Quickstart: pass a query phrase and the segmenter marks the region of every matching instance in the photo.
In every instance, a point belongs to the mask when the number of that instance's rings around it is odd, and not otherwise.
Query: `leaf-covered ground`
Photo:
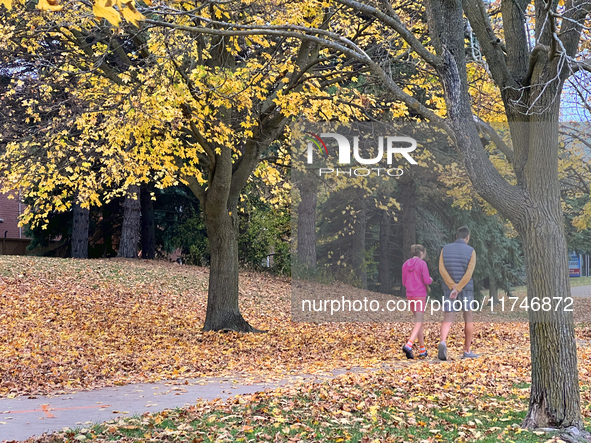
[[[308,383],[250,395],[237,396],[227,401],[200,403],[188,408],[116,420],[90,427],[64,431],[29,441],[38,443],[91,441],[96,442],[234,442],[377,442],[563,442],[551,433],[521,430],[520,424],[526,414],[529,389],[529,369],[518,351],[474,360],[435,364],[422,361],[387,371],[351,373],[320,383]],[[588,376],[583,375],[583,405],[589,404]],[[590,412],[587,406],[583,411],[588,425]]]
[[[107,385],[172,378],[245,375],[254,378],[279,378],[298,373],[314,374],[336,368],[381,367],[383,371],[350,374],[319,384],[306,384],[222,402],[203,403],[187,409],[121,420],[74,432],[68,430],[42,441],[83,441],[90,438],[99,441],[294,441],[545,441],[551,438],[516,429],[527,407],[530,362],[527,323],[478,324],[474,347],[483,356],[476,360],[441,363],[436,360],[407,361],[399,350],[411,327],[408,323],[330,323],[316,324],[290,322],[290,284],[288,280],[254,273],[241,273],[241,308],[246,318],[256,327],[269,330],[268,334],[202,333],[208,273],[204,268],[119,259],[78,261],[74,260],[0,256],[0,396],[32,395],[92,388]],[[584,415],[590,417],[591,328],[580,325],[577,330]],[[448,342],[451,356],[458,358],[463,338],[459,326],[454,328]],[[427,327],[427,345],[433,356],[438,339],[438,323]],[[589,309],[589,299],[576,299],[578,309]]]
[[[270,330],[265,334],[208,333],[201,332],[205,311],[207,272],[205,268],[135,260],[78,260],[0,256],[0,375],[0,396],[45,394],[61,390],[71,391],[124,383],[174,378],[244,375],[256,378],[281,378],[291,374],[312,374],[337,368],[362,367],[396,367],[407,363],[399,350],[412,326],[407,323],[331,323],[315,324],[290,322],[290,285],[288,280],[254,273],[241,273],[241,309],[247,319],[256,327]],[[513,360],[527,372],[529,364],[527,324],[478,324],[474,348],[480,354]],[[462,338],[459,327],[454,327],[449,343],[452,357],[459,356]],[[581,347],[581,371],[587,367],[587,329],[578,329]],[[427,327],[427,343],[433,356],[438,339],[438,324]],[[576,302],[588,304],[591,300],[583,299]]]

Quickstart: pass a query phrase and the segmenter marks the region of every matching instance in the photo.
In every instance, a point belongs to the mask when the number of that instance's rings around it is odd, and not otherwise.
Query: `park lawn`
[[[366,367],[392,368],[407,364],[400,348],[411,328],[410,323],[296,323],[290,321],[290,284],[288,279],[247,272],[241,274],[241,311],[254,326],[270,331],[266,334],[202,333],[207,293],[207,268],[137,260],[77,260],[31,257],[1,256],[0,267],[4,276],[0,278],[0,397],[68,392],[126,383],[214,376],[279,379],[292,375],[322,373],[337,368]],[[484,356],[497,356],[509,350],[518,351],[524,368],[528,368],[529,334],[527,323],[479,323],[473,348]],[[448,342],[452,359],[459,356],[462,338],[460,326],[454,326]],[[426,324],[426,342],[432,357],[436,353],[439,324]],[[585,352],[589,349],[590,327],[578,327],[577,332],[583,361],[589,367]],[[582,309],[589,310],[591,299],[576,299]]]
[[[541,441],[553,438],[516,429],[527,409],[530,364],[528,324],[524,323],[478,323],[473,348],[483,356],[477,360],[458,361],[462,339],[461,328],[455,325],[448,341],[452,361],[442,364],[435,359],[407,361],[399,350],[412,326],[407,323],[295,323],[290,321],[290,285],[287,279],[246,272],[241,274],[241,308],[246,318],[258,327],[270,330],[266,334],[203,333],[208,270],[203,268],[134,260],[77,260],[0,256],[0,268],[4,275],[0,281],[0,395],[10,397],[79,390],[132,382],[214,376],[279,379],[289,375],[322,373],[337,368],[367,367],[383,369],[378,372],[350,373],[319,385],[310,383],[228,400],[201,403],[184,410],[170,411],[103,424],[81,431],[66,431],[43,438],[39,441],[102,441],[276,441]],[[577,331],[583,413],[587,421],[590,414],[591,327],[579,324]],[[427,345],[432,357],[435,353],[439,324],[426,325]],[[577,299],[581,309],[589,309],[589,299]]]
[[[120,419],[84,428],[63,431],[27,441],[45,443],[90,441],[97,442],[172,442],[179,441],[198,442],[263,441],[286,442],[449,442],[540,442],[558,441],[552,433],[522,430],[518,427],[526,414],[529,389],[529,374],[520,353],[506,353],[500,358],[487,357],[477,360],[435,364],[422,361],[388,371],[349,373],[321,383],[304,383],[275,390],[197,404],[191,407]],[[586,425],[590,425],[589,396],[588,385],[582,385],[582,398]],[[582,381],[587,384],[590,380],[583,375]]]

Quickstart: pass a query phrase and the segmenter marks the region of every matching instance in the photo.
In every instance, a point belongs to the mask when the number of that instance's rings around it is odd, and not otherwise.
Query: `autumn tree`
[[[581,31],[590,7],[586,2],[570,1],[560,8],[557,2],[528,2],[502,1],[501,6],[504,36],[495,34],[484,3],[478,0],[457,1],[433,0],[426,3],[429,31],[435,51],[431,52],[410,33],[389,4],[381,3],[375,6],[344,0],[339,3],[383,21],[400,34],[414,51],[437,72],[445,93],[447,116],[446,120],[434,119],[428,109],[422,109],[424,115],[444,125],[464,158],[465,167],[477,192],[511,222],[522,238],[527,266],[528,298],[567,298],[570,294],[567,264],[567,254],[558,177],[558,118],[560,106],[559,96],[565,81],[573,72],[589,67],[578,59]],[[530,310],[532,365],[532,382],[529,412],[524,422],[525,427],[582,427],[573,318],[572,313],[559,309],[546,312]],[[463,30],[464,11],[476,35],[493,80],[500,90],[507,119],[511,129],[512,150],[508,158],[515,173],[516,183],[512,184],[505,180],[491,162],[480,141],[479,124],[474,119],[468,90],[465,42]],[[535,41],[532,50],[528,48],[529,35],[526,27],[528,6],[535,16]],[[417,106],[412,97],[402,93],[399,98],[411,106]]]
[[[360,94],[349,90],[339,90],[329,95],[322,91],[327,86],[338,87],[340,79],[354,76],[354,65],[347,66],[345,58],[322,49],[315,43],[292,36],[246,34],[221,30],[217,20],[224,19],[238,29],[248,23],[294,22],[307,15],[308,24],[322,26],[322,7],[278,4],[276,9],[254,2],[196,3],[181,15],[154,6],[149,19],[139,23],[141,17],[131,1],[117,10],[101,1],[93,9],[95,16],[106,20],[76,15],[76,10],[65,10],[57,14],[25,11],[26,20],[21,20],[19,8],[13,8],[2,21],[2,31],[12,37],[2,42],[12,59],[26,58],[31,64],[48,68],[35,71],[38,77],[71,84],[69,91],[84,104],[72,115],[63,110],[74,132],[68,134],[58,130],[34,134],[32,141],[18,140],[7,144],[3,182],[4,188],[21,187],[44,208],[54,208],[54,202],[35,186],[35,180],[42,180],[49,188],[71,182],[86,204],[101,206],[100,189],[109,188],[113,197],[128,194],[141,183],[153,182],[161,188],[184,182],[200,201],[207,230],[211,256],[209,288],[205,330],[253,331],[238,309],[238,229],[237,206],[241,192],[272,142],[282,134],[289,118],[302,113],[311,117],[320,111],[346,119],[358,112],[354,106]],[[50,165],[51,177],[33,178],[41,158]],[[48,40],[52,51],[59,55],[59,64],[46,64]],[[41,111],[33,101],[20,104],[35,117]],[[65,117],[58,113],[51,126],[64,125]],[[140,28],[129,25],[119,27],[122,16]],[[193,27],[202,25],[208,32],[193,32]],[[44,9],[61,9],[55,5],[40,4]],[[16,90],[18,80],[12,76],[12,91]],[[41,211],[36,214],[41,220],[47,212]],[[63,159],[58,167],[51,159]],[[335,73],[334,66],[341,66],[341,72]]]

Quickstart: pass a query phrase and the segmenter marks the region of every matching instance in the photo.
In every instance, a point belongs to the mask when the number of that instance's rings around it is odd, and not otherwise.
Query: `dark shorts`
[[[446,290],[444,291],[443,306],[443,312],[469,312],[477,309],[476,303],[470,303],[474,301],[474,292],[465,290],[459,293],[455,300],[451,300],[449,296],[452,291]]]

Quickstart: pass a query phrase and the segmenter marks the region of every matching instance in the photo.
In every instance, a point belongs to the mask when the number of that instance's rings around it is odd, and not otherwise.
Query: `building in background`
[[[26,255],[26,248],[31,241],[23,235],[23,229],[18,226],[18,219],[24,210],[24,206],[19,200],[18,195],[15,195],[14,198],[9,198],[8,194],[0,194],[0,255]]]

